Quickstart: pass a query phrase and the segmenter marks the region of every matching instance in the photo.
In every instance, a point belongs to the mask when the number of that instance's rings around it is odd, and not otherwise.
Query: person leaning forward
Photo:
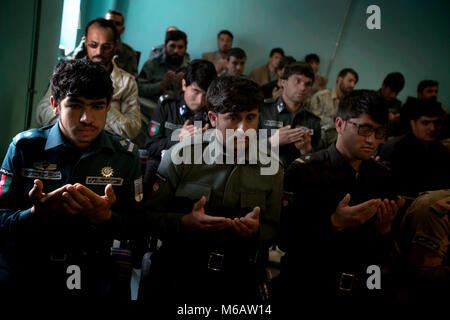
[[[281,204],[283,170],[277,159],[273,159],[272,166],[261,164],[261,154],[256,154],[258,161],[252,162],[239,156],[250,153],[255,142],[259,111],[263,103],[263,96],[257,84],[249,80],[238,77],[221,77],[213,81],[207,92],[208,117],[215,130],[209,130],[206,135],[197,135],[174,146],[165,153],[158,170],[158,177],[153,187],[150,205],[153,211],[153,222],[157,227],[162,243],[161,249],[153,254],[148,287],[151,301],[162,301],[208,303],[217,303],[232,300],[239,303],[261,301],[260,289],[264,287],[265,265],[268,247],[273,244],[277,236]],[[239,134],[255,132],[252,137],[236,140],[227,129],[235,130]],[[236,144],[241,146],[236,153],[225,148],[236,148]],[[187,161],[178,161],[177,154]],[[192,156],[191,161],[186,160]]]
[[[13,140],[1,168],[2,181],[0,189],[0,295],[5,294],[10,298],[20,294],[20,298],[67,297],[108,297],[114,293],[114,266],[111,255],[112,239],[122,239],[138,212],[136,208],[143,197],[140,164],[136,148],[129,140],[107,133],[104,128],[113,92],[113,85],[108,73],[102,65],[84,59],[61,62],[55,67],[51,81],[52,98],[51,103],[58,120],[56,124],[19,133]]]

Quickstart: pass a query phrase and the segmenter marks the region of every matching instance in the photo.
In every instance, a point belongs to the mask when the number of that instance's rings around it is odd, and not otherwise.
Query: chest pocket
[[[264,211],[266,208],[266,200],[265,193],[261,191],[257,192],[258,191],[254,192],[241,192],[240,197],[240,201],[241,213],[244,215],[248,213],[253,210],[256,206],[260,207],[261,211]]]
[[[211,186],[205,184],[189,182],[187,183],[183,183],[179,185],[175,192],[176,199],[174,205],[181,212],[186,212],[186,210],[191,210],[193,206],[197,201],[201,199],[202,196],[205,196],[206,200],[206,204],[205,208],[208,212],[209,203],[211,192]]]
[[[211,186],[205,184],[188,182],[189,183],[183,183],[179,185],[175,192],[175,196],[178,198],[186,198],[192,200],[197,201],[203,196],[205,196],[207,201],[209,200],[211,193]]]

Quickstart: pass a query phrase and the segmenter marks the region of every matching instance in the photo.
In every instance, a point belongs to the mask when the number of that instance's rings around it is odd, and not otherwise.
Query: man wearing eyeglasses
[[[138,69],[138,61],[136,52],[128,45],[121,41],[120,37],[125,30],[124,21],[124,17],[120,12],[112,10],[108,10],[105,15],[105,19],[111,21],[114,25],[117,31],[118,39],[116,48],[115,53],[115,62],[117,66],[131,74],[136,77]],[[74,59],[84,58],[87,54],[86,41],[86,37],[84,36],[77,47],[69,56]]]
[[[130,139],[134,139],[140,131],[141,125],[141,119],[140,108],[138,102],[138,88],[135,80],[133,76],[118,67],[113,61],[118,39],[118,34],[113,22],[99,18],[88,23],[86,30],[86,37],[87,59],[100,64],[109,72],[114,85],[114,90],[110,109],[107,115],[105,129],[122,137]],[[52,109],[50,102],[51,92],[49,88],[37,108],[37,122],[43,126],[56,123],[57,118]]]
[[[372,159],[372,155],[384,138],[386,125],[388,121],[388,110],[382,99],[376,92],[367,90],[358,90],[351,93],[340,102],[335,123],[337,134],[337,141],[328,148],[313,154],[308,158],[300,158],[294,161],[286,173],[285,183],[287,212],[282,221],[282,236],[280,247],[286,251],[279,280],[284,292],[292,292],[302,282],[302,290],[311,293],[311,297],[321,296],[326,299],[378,297],[386,295],[386,282],[383,273],[381,277],[381,290],[369,290],[366,284],[368,267],[374,265],[383,268],[390,241],[391,224],[399,209],[404,203],[404,199],[396,199],[390,187],[388,172],[384,167]]]

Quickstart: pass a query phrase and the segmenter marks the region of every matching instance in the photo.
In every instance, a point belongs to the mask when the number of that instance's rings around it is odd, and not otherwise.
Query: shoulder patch
[[[159,99],[159,103],[162,104],[167,101],[171,100],[171,96],[168,94],[164,94],[160,96]]]
[[[13,172],[6,168],[2,167],[0,167],[0,174],[8,176],[14,176]]]

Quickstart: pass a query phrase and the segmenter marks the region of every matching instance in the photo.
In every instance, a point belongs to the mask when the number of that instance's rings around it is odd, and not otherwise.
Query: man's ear
[[[111,102],[110,100],[106,108],[107,113],[110,109],[111,107]]]
[[[57,105],[55,100],[53,96],[50,97],[50,101],[54,114],[57,116],[59,116],[60,112],[60,108],[59,105]]]
[[[186,91],[186,87],[187,88],[185,79],[183,77],[182,82],[182,91]]]
[[[345,120],[344,120],[340,117],[336,117],[335,122],[335,124],[336,130],[338,134],[342,134],[345,126]]]
[[[211,111],[208,111],[208,117],[210,121],[211,125],[211,126],[215,128],[217,124],[217,114]]]
[[[285,88],[286,86],[287,79],[279,79],[281,80],[281,84],[282,88]]]

